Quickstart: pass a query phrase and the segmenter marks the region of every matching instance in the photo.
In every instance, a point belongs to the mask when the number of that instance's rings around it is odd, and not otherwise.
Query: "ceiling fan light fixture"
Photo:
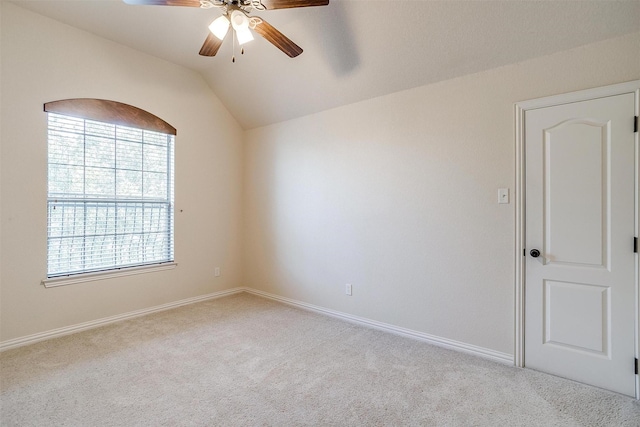
[[[249,19],[245,14],[238,10],[234,10],[231,14],[231,21],[233,28],[237,31],[245,29],[248,29],[249,25]]]
[[[249,19],[246,14],[238,10],[234,10],[230,16],[231,24],[236,33],[238,44],[242,45],[254,39],[249,28]]]
[[[200,56],[215,57],[229,32],[229,28],[233,26],[233,45],[242,45],[254,39],[253,31],[291,58],[298,57],[304,50],[271,25],[259,17],[249,15],[253,9],[260,10],[303,8],[317,6],[327,6],[331,0],[122,0],[128,4],[153,5],[199,7],[203,9],[220,8],[222,15],[213,21],[208,27],[211,34],[208,34],[199,52]]]
[[[229,29],[230,23],[229,19],[225,16],[221,16],[216,19],[209,25],[209,29],[214,36],[223,41]]]
[[[250,28],[245,28],[243,29],[236,29],[236,33],[239,46],[240,45],[242,45],[250,41],[254,40],[254,38],[249,29]]]

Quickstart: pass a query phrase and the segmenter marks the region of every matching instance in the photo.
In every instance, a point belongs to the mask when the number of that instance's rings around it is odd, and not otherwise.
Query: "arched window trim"
[[[76,98],[49,102],[44,104],[44,111],[66,115],[81,118],[105,122],[159,132],[172,135],[176,135],[176,129],[165,121],[149,112],[133,106],[115,101],[89,98]]]

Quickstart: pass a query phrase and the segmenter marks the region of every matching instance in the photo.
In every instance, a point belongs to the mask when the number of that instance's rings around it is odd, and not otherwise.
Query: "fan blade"
[[[126,4],[133,5],[155,5],[178,6],[197,7],[201,7],[201,3],[200,0],[123,0]]]
[[[293,58],[300,55],[304,50],[268,23],[260,18],[262,22],[258,24],[256,24],[254,30],[264,38],[290,57]]]
[[[314,6],[325,6],[329,4],[329,0],[262,0],[262,4],[264,5],[266,10],[282,9],[289,8],[309,7]]]
[[[219,49],[223,42],[224,41],[219,39],[211,33],[209,33],[203,45],[200,50],[199,54],[202,56],[206,56],[211,57],[216,55]]]

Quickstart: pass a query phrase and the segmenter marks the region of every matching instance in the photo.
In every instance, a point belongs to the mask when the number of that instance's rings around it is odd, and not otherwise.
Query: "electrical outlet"
[[[214,272],[215,277],[219,277],[221,275],[220,271],[220,267],[215,267]]]
[[[350,284],[346,284],[345,287],[345,291],[346,295],[351,296],[352,294],[352,285]]]
[[[509,189],[507,188],[499,188],[498,191],[498,203],[501,204],[508,204],[509,202]]]

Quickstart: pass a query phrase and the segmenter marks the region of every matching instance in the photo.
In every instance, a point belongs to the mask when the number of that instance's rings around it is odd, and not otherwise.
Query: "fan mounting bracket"
[[[209,9],[214,7],[229,8],[234,8],[239,9],[243,11],[248,12],[249,9],[264,10],[266,9],[260,0],[200,0],[200,7],[203,9]]]

